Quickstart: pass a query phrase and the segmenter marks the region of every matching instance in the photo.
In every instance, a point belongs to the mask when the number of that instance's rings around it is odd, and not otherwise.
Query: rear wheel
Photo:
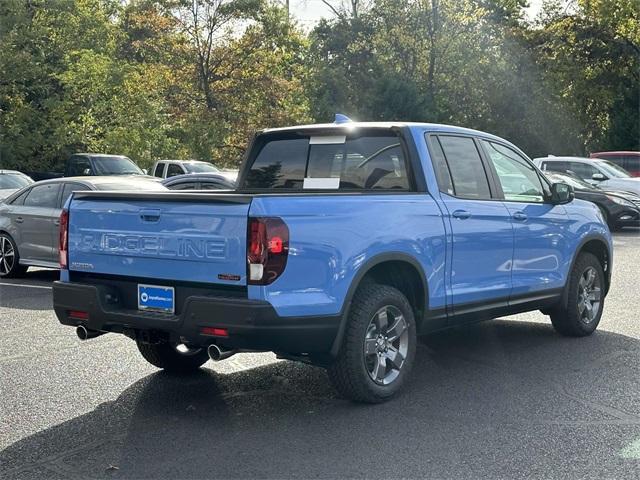
[[[137,341],[137,345],[139,350],[142,355],[148,362],[157,367],[173,373],[185,373],[192,372],[200,368],[208,359],[208,355],[205,349],[201,348],[190,348],[183,344],[177,344],[169,342],[153,343],[146,343],[141,341]]]
[[[28,267],[19,264],[19,255],[17,247],[10,236],[4,233],[0,233],[0,278],[6,278],[17,277],[25,274]]]
[[[413,364],[416,346],[416,332],[413,311],[406,297],[398,290],[389,286],[367,283],[360,287],[355,295],[351,306],[344,340],[337,358],[328,370],[329,376],[336,389],[345,397],[355,401],[370,403],[379,403],[392,397],[404,384]]]
[[[567,306],[553,309],[550,315],[553,326],[561,334],[567,336],[583,336],[590,335],[597,327],[603,314],[605,279],[602,266],[595,256],[586,252],[580,254],[570,275],[568,287],[569,288]]]

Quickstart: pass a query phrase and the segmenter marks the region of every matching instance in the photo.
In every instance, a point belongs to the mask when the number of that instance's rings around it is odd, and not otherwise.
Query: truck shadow
[[[159,372],[135,382],[113,402],[102,404],[91,412],[18,441],[0,453],[0,475],[3,479],[33,477],[102,478],[178,478],[371,477],[492,477],[516,477],[539,471],[541,463],[552,476],[609,476],[610,461],[632,473],[639,463],[610,452],[620,452],[640,436],[640,409],[639,382],[640,348],[638,339],[601,331],[586,339],[568,339],[557,336],[548,324],[498,320],[426,337],[420,340],[414,373],[404,393],[395,400],[378,406],[353,404],[338,397],[322,369],[286,361],[226,375],[207,369],[183,379]]]

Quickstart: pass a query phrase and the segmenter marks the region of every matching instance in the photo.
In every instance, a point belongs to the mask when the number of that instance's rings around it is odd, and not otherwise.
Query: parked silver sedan
[[[13,277],[25,273],[29,266],[36,266],[58,268],[59,230],[59,216],[66,201],[72,192],[86,190],[112,190],[148,191],[167,190],[154,178],[141,178],[100,176],[88,177],[67,177],[37,182],[23,188],[0,202],[0,277]]]

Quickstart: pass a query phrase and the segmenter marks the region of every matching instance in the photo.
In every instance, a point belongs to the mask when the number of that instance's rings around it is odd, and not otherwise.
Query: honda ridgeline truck
[[[554,328],[563,336],[591,335],[600,321],[611,278],[613,241],[596,205],[575,199],[569,185],[549,183],[522,151],[505,140],[483,132],[443,125],[408,123],[357,123],[342,119],[334,123],[264,130],[254,137],[241,169],[236,191],[126,193],[98,191],[75,192],[61,215],[60,263],[63,272],[53,291],[55,311],[61,323],[75,327],[82,340],[110,332],[130,336],[147,362],[171,372],[188,372],[241,351],[273,351],[281,357],[326,367],[333,384],[345,397],[362,402],[380,402],[393,396],[406,381],[414,361],[417,336],[458,325],[536,309],[550,316]]]

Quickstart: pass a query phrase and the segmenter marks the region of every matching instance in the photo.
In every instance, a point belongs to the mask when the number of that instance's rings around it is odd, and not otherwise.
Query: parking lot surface
[[[615,235],[614,282],[599,329],[591,338],[565,339],[554,332],[547,317],[535,312],[452,330],[420,339],[412,380],[400,397],[383,405],[357,405],[337,397],[322,369],[276,359],[272,354],[243,354],[213,365],[210,361],[200,373],[180,378],[160,372],[142,360],[132,340],[112,334],[81,343],[71,328],[59,326],[51,307],[51,283],[57,272],[35,269],[22,279],[0,281],[0,478],[290,478],[363,477],[386,478],[640,478],[640,231],[629,230]]]

